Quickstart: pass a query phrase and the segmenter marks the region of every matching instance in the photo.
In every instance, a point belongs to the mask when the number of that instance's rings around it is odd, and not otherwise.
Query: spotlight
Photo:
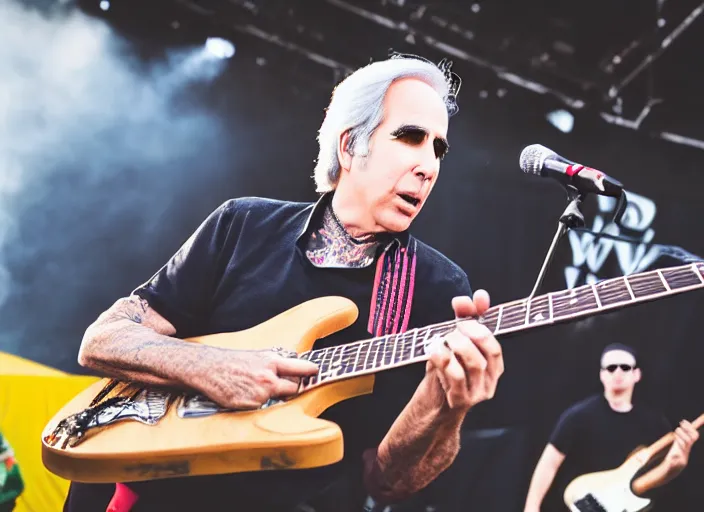
[[[104,11],[108,11],[110,7],[110,2],[107,0],[101,0],[99,4],[100,9]]]
[[[235,53],[235,48],[234,44],[227,40],[217,37],[211,37],[206,40],[205,47],[206,52],[211,56],[218,59],[227,59],[232,57]]]
[[[553,126],[559,130],[564,133],[569,133],[572,131],[574,124],[574,116],[569,112],[563,109],[558,109],[547,114],[546,118]]]

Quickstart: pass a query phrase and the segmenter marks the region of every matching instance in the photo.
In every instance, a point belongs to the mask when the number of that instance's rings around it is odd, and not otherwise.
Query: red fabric
[[[115,492],[105,512],[129,512],[138,500],[138,495],[124,484],[118,483],[117,482]]]

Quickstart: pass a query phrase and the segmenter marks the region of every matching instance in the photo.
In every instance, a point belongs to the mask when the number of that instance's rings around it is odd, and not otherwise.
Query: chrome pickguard
[[[62,420],[50,435],[46,436],[45,441],[52,447],[63,439],[62,448],[69,446],[73,447],[80,443],[88,430],[109,425],[123,420],[133,420],[149,425],[154,425],[165,415],[173,395],[165,391],[148,388],[142,388],[130,395],[120,394],[101,400],[80,412],[72,415]],[[113,388],[117,385],[112,382],[105,387]]]

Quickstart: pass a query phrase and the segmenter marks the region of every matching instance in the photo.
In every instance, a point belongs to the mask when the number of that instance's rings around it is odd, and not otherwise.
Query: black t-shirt
[[[637,447],[649,445],[671,430],[670,425],[665,417],[642,404],[635,404],[629,412],[617,412],[612,409],[603,395],[594,395],[574,405],[562,414],[550,438],[550,443],[558,449],[574,467],[584,473],[613,469],[621,465],[625,460]]]
[[[601,394],[592,396],[572,406],[562,414],[548,441],[566,457],[553,493],[561,497],[565,486],[574,478],[582,474],[613,469],[621,465],[637,447],[650,445],[671,430],[669,423],[665,417],[643,404],[634,403],[633,408],[628,412],[617,412],[610,407],[605,397]]]
[[[309,299],[335,294],[353,300],[359,309],[359,317],[353,325],[316,343],[315,348],[371,338],[367,329],[376,265],[361,269],[316,268],[304,254],[306,234],[318,221],[328,197],[323,197],[317,204],[284,202],[258,198],[245,198],[228,201],[213,212],[162,269],[135,291],[176,327],[178,337],[237,331],[254,326]],[[336,510],[360,509],[351,502],[362,498],[362,450],[377,446],[412,395],[424,374],[424,365],[417,364],[378,373],[373,394],[341,402],[324,412],[321,416],[340,424],[345,440],[345,459],[336,465],[308,470],[279,471],[152,481],[130,484],[140,497],[135,510],[193,510],[196,506],[208,510],[289,510],[302,501],[322,503],[331,498],[330,506]],[[471,294],[466,274],[446,257],[406,233],[396,236],[399,244],[416,243],[415,285],[408,328],[413,328],[452,319],[451,297]],[[80,505],[82,486],[72,486],[70,512],[105,510]],[[96,489],[84,491],[84,497]]]

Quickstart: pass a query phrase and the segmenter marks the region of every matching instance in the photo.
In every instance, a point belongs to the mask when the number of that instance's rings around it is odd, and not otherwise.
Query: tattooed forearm
[[[408,497],[426,486],[452,463],[459,449],[459,433],[461,422],[459,418],[449,421],[440,414],[412,408],[403,411],[377,450],[369,450],[364,454],[365,476],[366,487],[370,494],[378,500],[387,503],[397,502]]]
[[[188,378],[187,370],[193,366],[197,357],[191,344],[169,337],[176,333],[173,325],[151,308],[146,300],[136,296],[132,296],[119,300],[96,320],[86,331],[79,354],[79,363],[114,377],[127,380],[136,380],[150,384],[165,385],[182,385],[182,378],[173,378],[174,374]]]
[[[181,387],[185,385],[185,381],[188,377],[188,370],[193,368],[197,355],[193,352],[197,347],[181,341],[151,333],[153,339],[145,339],[144,332],[131,332],[114,336],[101,346],[98,356],[88,360],[86,365],[102,373],[121,380],[137,381],[153,385]]]

